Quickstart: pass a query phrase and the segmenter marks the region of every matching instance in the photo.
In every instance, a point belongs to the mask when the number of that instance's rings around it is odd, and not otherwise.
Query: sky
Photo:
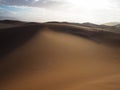
[[[25,21],[38,22],[56,21],[58,21],[65,22],[63,21],[70,22],[74,22],[78,23],[89,22],[99,24],[110,22],[120,22],[120,0],[0,0],[0,19],[12,19]]]

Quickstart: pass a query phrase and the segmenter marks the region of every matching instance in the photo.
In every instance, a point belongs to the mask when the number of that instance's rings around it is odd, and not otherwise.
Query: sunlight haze
[[[60,21],[77,22],[81,23],[84,22],[90,22],[100,24],[108,22],[119,22],[120,20],[120,9],[119,11],[120,5],[120,1],[118,0],[17,0],[19,1],[13,0],[0,0],[0,19],[5,19],[10,18],[19,20],[30,21],[39,22],[56,21]]]

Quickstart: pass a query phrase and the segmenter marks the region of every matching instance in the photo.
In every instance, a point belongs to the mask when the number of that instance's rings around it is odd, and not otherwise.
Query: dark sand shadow
[[[11,52],[16,49],[16,48],[21,46],[28,41],[33,37],[35,36],[37,32],[41,30],[42,27],[43,29],[43,26],[39,24],[38,25],[36,24],[31,25],[33,24],[29,25],[26,25],[19,27],[4,29],[0,30],[0,58],[3,58],[4,57]]]

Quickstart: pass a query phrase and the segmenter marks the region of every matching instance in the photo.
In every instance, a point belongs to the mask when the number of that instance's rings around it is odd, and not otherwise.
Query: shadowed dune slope
[[[22,45],[28,41],[33,37],[34,37],[37,32],[42,30],[40,29],[44,27],[39,24],[32,24],[32,25],[28,23],[29,24],[17,27],[12,28],[2,29],[0,31],[0,58],[5,56],[7,54],[12,51],[16,48]]]
[[[39,31],[35,32],[34,37],[29,38],[29,40],[23,44],[13,50],[7,55],[3,58],[1,59],[0,68],[1,77],[0,90],[120,90],[120,47],[111,46],[110,48],[109,46],[102,44],[96,43],[82,37],[71,35],[66,33],[58,32],[54,32],[57,30],[51,30],[53,29],[47,26],[49,28],[43,28]],[[31,31],[28,31],[24,33],[19,33],[26,36],[27,34],[26,33]],[[25,32],[27,29],[31,29],[32,30],[36,28],[27,28],[26,28]],[[21,38],[22,41],[25,38]],[[5,37],[5,38],[9,40],[9,39]],[[39,29],[38,27],[37,30]]]

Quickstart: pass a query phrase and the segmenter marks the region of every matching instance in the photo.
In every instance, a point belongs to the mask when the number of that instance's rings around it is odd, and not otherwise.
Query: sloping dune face
[[[7,69],[10,73],[6,74],[10,77],[3,81],[0,87],[0,90],[120,90],[120,49],[118,46],[117,48],[113,47],[106,46],[99,44],[93,42],[76,36],[61,33],[52,31],[48,29],[44,29],[42,32],[38,32],[35,37],[34,37],[28,42],[24,45],[12,52],[6,57],[4,59],[9,63],[3,63],[1,67]],[[9,68],[12,67],[12,69]]]

